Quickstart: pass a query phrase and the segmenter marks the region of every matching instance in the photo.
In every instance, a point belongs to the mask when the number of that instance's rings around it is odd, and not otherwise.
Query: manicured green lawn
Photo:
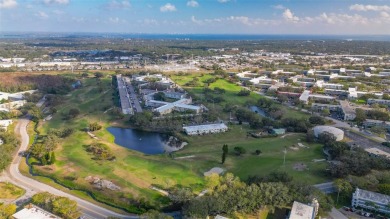
[[[189,146],[176,153],[176,156],[187,156],[192,155],[197,156],[188,163],[199,172],[204,172],[215,166],[224,168],[238,176],[244,180],[251,175],[265,175],[277,170],[286,171],[297,180],[314,184],[327,181],[324,171],[326,164],[325,162],[313,163],[313,159],[323,159],[322,146],[319,144],[310,144],[306,143],[304,134],[294,134],[283,137],[267,138],[262,138],[258,139],[246,136],[247,128],[241,129],[241,126],[231,126],[230,132],[211,135],[199,136],[191,137]],[[221,164],[222,144],[228,144],[229,148],[229,154],[224,165]],[[245,148],[247,153],[240,156],[235,155],[234,148],[238,146]],[[293,169],[296,164],[302,164],[308,167],[304,170],[300,171]],[[295,147],[299,150],[294,150],[290,148],[293,145],[297,146],[298,142],[310,148],[305,148]],[[286,162],[283,166],[284,149],[287,147]],[[260,155],[253,154],[257,150],[263,151]]]
[[[167,202],[167,198],[149,188],[152,184],[164,188],[179,186],[191,187],[196,193],[201,191],[204,187],[204,180],[203,173],[214,167],[221,167],[245,180],[249,175],[264,175],[276,170],[285,170],[297,180],[313,183],[326,182],[327,178],[323,175],[326,163],[313,163],[312,159],[318,159],[323,158],[320,145],[304,143],[305,136],[301,134],[295,134],[284,137],[257,139],[250,137],[246,134],[250,129],[244,126],[231,126],[229,132],[220,134],[190,137],[184,136],[190,142],[184,149],[175,153],[175,157],[194,155],[193,159],[173,159],[166,154],[149,156],[114,144],[114,137],[105,129],[113,125],[126,126],[127,118],[117,121],[113,115],[104,112],[113,106],[112,98],[111,79],[107,77],[101,80],[103,85],[103,92],[99,92],[97,88],[97,82],[95,78],[82,79],[83,87],[64,97],[64,102],[56,107],[58,111],[50,121],[40,123],[39,129],[42,135],[53,128],[57,129],[67,127],[73,128],[75,132],[70,136],[61,140],[61,144],[56,150],[57,162],[53,165],[34,168],[39,172],[56,178],[62,183],[72,187],[90,191],[107,198],[107,201],[123,206],[128,206],[131,200],[145,199],[157,207],[163,207]],[[116,158],[114,161],[99,161],[93,160],[91,155],[86,152],[85,146],[97,141],[89,137],[85,131],[89,122],[98,122],[104,127],[95,133],[101,143],[108,144]],[[210,88],[220,87],[226,90],[224,103],[241,105],[250,100],[256,100],[262,97],[254,93],[246,97],[240,97],[236,95],[241,87],[221,79],[210,85]],[[84,179],[88,176],[97,176],[111,181],[122,188],[122,191],[97,190]],[[64,115],[72,108],[78,108],[81,112],[77,118],[69,120],[63,120]],[[220,163],[223,144],[229,144],[229,154],[224,165]],[[192,80],[193,75],[187,76],[172,76],[180,85]],[[247,153],[241,156],[234,155],[233,148],[237,146],[245,147]],[[296,151],[288,148],[292,145],[299,142],[311,147],[307,149],[301,148]],[[202,93],[202,86],[201,87],[187,88],[201,99]],[[305,116],[305,114],[286,108],[288,114],[294,116]],[[301,163],[308,168],[301,171],[295,170],[294,166]],[[283,150],[287,147],[286,162],[283,166]],[[213,76],[205,75],[199,78],[200,83]],[[258,156],[253,154],[258,148],[263,153]]]

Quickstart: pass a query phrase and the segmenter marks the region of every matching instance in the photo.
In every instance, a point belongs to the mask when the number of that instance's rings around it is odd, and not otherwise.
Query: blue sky
[[[0,31],[33,31],[56,32],[107,32],[130,33],[173,33],[256,34],[390,34],[390,0],[254,0],[0,0]]]

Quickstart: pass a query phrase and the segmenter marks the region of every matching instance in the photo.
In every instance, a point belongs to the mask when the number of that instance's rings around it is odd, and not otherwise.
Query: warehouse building
[[[225,132],[229,129],[228,128],[224,123],[217,123],[215,124],[198,125],[194,126],[184,126],[183,129],[186,133],[188,135],[194,135],[211,134]]]

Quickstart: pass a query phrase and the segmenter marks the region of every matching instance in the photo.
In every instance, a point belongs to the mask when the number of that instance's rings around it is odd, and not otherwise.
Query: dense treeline
[[[236,213],[252,214],[263,208],[267,208],[271,210],[278,208],[283,208],[291,205],[293,201],[299,201],[305,203],[311,202],[313,197],[317,198],[321,207],[321,211],[329,211],[332,205],[332,200],[321,192],[311,186],[300,183],[294,182],[291,177],[284,172],[277,172],[265,177],[255,176],[250,177],[246,183],[229,173],[223,176],[219,176],[214,174],[206,178],[207,187],[209,192],[205,196],[194,198],[187,192],[183,189],[173,192],[174,202],[183,204],[183,211],[185,215],[191,218],[206,218],[207,216],[220,214],[232,216]]]
[[[324,144],[323,148],[324,150],[331,160],[328,165],[329,174],[333,177],[338,178],[343,178],[351,175],[356,176],[364,176],[370,173],[375,170],[380,171],[386,170],[390,168],[390,161],[384,156],[372,156],[362,148],[356,147],[345,142],[337,142],[335,138],[332,134],[325,132],[318,136],[318,141]],[[312,142],[315,138],[311,130],[307,132],[307,140]]]
[[[38,89],[45,93],[56,94],[64,94],[68,93],[71,89],[71,85],[74,81],[74,79],[68,78],[63,76],[55,75],[43,75],[15,74],[3,73],[5,74],[0,74],[0,91],[4,92],[8,92],[12,93],[17,92],[29,90]]]
[[[1,144],[0,147],[0,172],[6,168],[11,161],[12,159],[12,155],[15,149],[19,144],[19,142],[17,138],[11,133],[7,132],[2,129],[0,129],[0,138],[3,142],[2,146]]]
[[[390,49],[390,42],[382,41],[356,41],[334,40],[244,40],[179,40],[167,39],[163,40],[141,39],[123,40],[123,36],[117,36],[117,38],[83,37],[74,36],[72,37],[67,37],[31,39],[2,39],[1,42],[7,42],[0,45],[0,56],[5,57],[25,57],[31,60],[34,58],[40,58],[46,54],[50,54],[54,57],[62,55],[79,58],[91,58],[101,56],[111,57],[120,56],[129,56],[137,54],[142,54],[151,58],[165,59],[164,54],[179,54],[180,57],[202,56],[220,54],[220,52],[212,51],[207,50],[210,48],[238,48],[242,51],[246,51],[263,50],[275,52],[288,52],[294,54],[324,53],[333,54],[356,54],[379,55],[386,55]],[[76,53],[68,52],[61,52],[61,51],[76,50],[94,50],[95,53],[82,52]],[[225,50],[224,53],[229,53],[234,54],[238,52]]]

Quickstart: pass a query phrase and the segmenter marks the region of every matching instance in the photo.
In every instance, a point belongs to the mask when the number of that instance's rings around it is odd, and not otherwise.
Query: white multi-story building
[[[366,119],[366,121],[364,121],[363,126],[366,128],[377,127],[381,127],[388,130],[389,132],[390,130],[390,122],[378,120]]]
[[[378,193],[365,190],[364,190],[357,188],[355,192],[353,193],[352,198],[352,207],[357,208],[355,207],[359,207],[370,210],[374,210],[374,211],[387,214],[390,213],[390,207],[389,209],[390,200],[390,196]]]
[[[224,123],[217,123],[215,124],[198,125],[194,126],[184,126],[183,129],[186,133],[188,135],[196,135],[209,134],[225,132],[229,129],[228,128]]]
[[[375,99],[369,98],[367,101],[367,103],[371,105],[372,104],[380,104],[390,106],[390,100],[380,99]]]

